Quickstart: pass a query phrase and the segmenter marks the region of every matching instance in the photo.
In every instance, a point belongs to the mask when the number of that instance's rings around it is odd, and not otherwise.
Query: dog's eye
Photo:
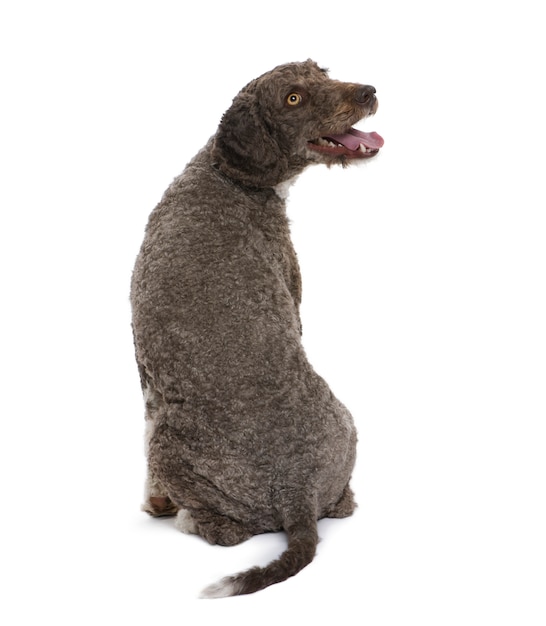
[[[296,106],[302,103],[302,96],[298,93],[293,93],[289,94],[286,101],[288,105],[292,106]]]

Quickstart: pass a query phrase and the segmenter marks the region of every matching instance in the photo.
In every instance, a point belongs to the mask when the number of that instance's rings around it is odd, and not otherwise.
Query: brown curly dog
[[[295,574],[312,561],[317,545],[317,519],[350,516],[355,506],[349,483],[355,459],[356,434],[351,415],[307,362],[300,338],[301,279],[285,211],[287,185],[311,163],[344,164],[376,155],[383,142],[380,135],[353,130],[352,124],[377,111],[374,87],[331,80],[325,71],[310,61],[283,65],[251,82],[237,95],[214,136],[172,184],[151,215],[133,274],[131,295],[135,349],[146,406],[148,476],[144,509],[154,516],[176,514],[178,529],[199,534],[212,544],[234,545],[258,533],[285,529],[288,539],[287,550],[271,563],[224,579],[203,591],[205,598],[252,593]]]

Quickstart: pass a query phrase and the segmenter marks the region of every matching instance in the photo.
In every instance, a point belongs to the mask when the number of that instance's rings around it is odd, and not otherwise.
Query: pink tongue
[[[335,135],[328,135],[325,138],[341,144],[351,150],[355,150],[359,149],[360,144],[364,144],[366,148],[374,149],[378,149],[382,147],[384,143],[383,138],[378,134],[374,132],[368,133],[351,128],[347,133]]]

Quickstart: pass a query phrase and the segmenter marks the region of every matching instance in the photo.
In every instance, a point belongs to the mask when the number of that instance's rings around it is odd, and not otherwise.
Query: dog
[[[357,433],[350,413],[308,363],[301,341],[301,279],[297,258],[291,241],[285,206],[288,186],[311,164],[345,165],[375,157],[384,142],[378,134],[355,130],[352,125],[376,112],[377,100],[373,86],[333,81],[314,61],[281,65],[244,86],[224,115],[216,133],[171,184],[150,217],[132,276],[131,297],[135,351],[146,408],[147,481],[144,510],[154,516],[177,515],[176,524],[181,531],[198,534],[212,544],[235,545],[258,533],[285,530],[288,540],[287,549],[272,563],[228,577],[204,589],[203,597],[220,597],[252,593],[291,577],[313,560],[318,540],[317,519],[350,516],[356,506],[349,483],[355,462]]]

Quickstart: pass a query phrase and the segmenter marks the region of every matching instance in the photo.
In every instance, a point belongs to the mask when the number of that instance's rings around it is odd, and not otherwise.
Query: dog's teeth
[[[371,148],[367,148],[364,144],[360,144],[359,149],[361,151],[364,153],[369,153],[373,152],[373,149]]]
[[[337,143],[325,138],[321,137],[314,142],[317,144],[323,146],[332,148],[343,147],[342,144]]]
[[[319,145],[330,147],[333,146],[332,142],[322,137],[318,139],[316,143]]]

